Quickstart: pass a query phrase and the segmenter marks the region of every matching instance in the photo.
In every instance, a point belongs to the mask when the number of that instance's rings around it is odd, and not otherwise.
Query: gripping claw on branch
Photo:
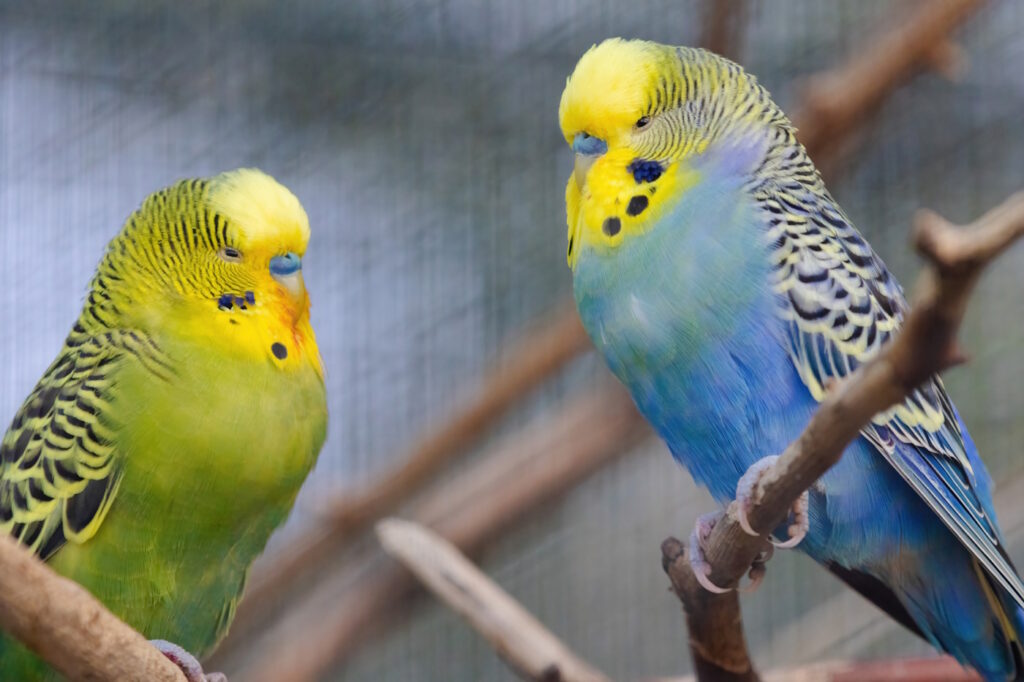
[[[759,535],[751,526],[747,517],[750,508],[754,502],[753,495],[760,480],[767,470],[777,462],[778,456],[772,455],[763,458],[754,463],[739,480],[737,485],[735,514],[737,522],[745,532],[752,536]],[[788,528],[789,538],[781,543],[771,539],[772,544],[780,548],[792,548],[799,544],[806,535],[809,529],[809,494],[806,490],[794,503],[791,509],[792,523]]]
[[[155,639],[149,642],[180,669],[188,682],[227,682],[227,677],[221,673],[204,673],[200,663],[192,654],[180,646],[166,640]]]

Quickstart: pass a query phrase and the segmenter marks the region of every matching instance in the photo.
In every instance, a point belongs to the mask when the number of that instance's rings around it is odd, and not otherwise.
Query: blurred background
[[[182,177],[208,175],[239,166],[259,166],[293,190],[307,208],[314,234],[304,268],[328,383],[330,426],[328,442],[291,518],[253,574],[254,584],[313,530],[331,526],[328,510],[387,479],[417,445],[488,392],[488,377],[515,377],[519,359],[546,351],[532,339],[565,328],[563,357],[435,459],[437,474],[385,510],[453,523],[473,520],[491,495],[460,495],[473,471],[526,445],[544,452],[487,484],[499,492],[590,445],[579,441],[589,415],[619,406],[572,407],[609,388],[606,370],[590,351],[576,352],[565,244],[564,188],[573,160],[557,126],[558,95],[579,55],[593,43],[616,34],[684,45],[705,41],[710,4],[699,0],[627,3],[601,0],[450,1],[144,2],[0,2],[0,419],[8,421],[53,357],[75,318],[103,246],[147,194]],[[515,507],[500,524],[480,526],[468,548],[484,569],[582,657],[616,679],[685,673],[690,668],[682,612],[660,567],[659,543],[668,535],[687,536],[697,514],[715,507],[657,442],[629,422],[597,445],[614,451],[541,497]],[[957,80],[926,70],[893,92],[827,165],[832,192],[902,282],[909,285],[919,264],[906,243],[912,212],[926,205],[954,221],[968,221],[1024,184],[1024,3],[986,3],[953,35],[967,60]],[[393,568],[366,530],[351,531],[292,582],[261,600],[261,613],[241,609],[235,631],[214,662],[236,681],[258,679],[268,660],[317,659],[293,680],[515,680],[488,645],[445,608],[399,581],[368,591],[367,582]],[[949,373],[947,383],[997,483],[997,505],[1018,566],[1024,562],[1024,387],[1024,250],[1016,248],[987,274],[969,312],[964,337],[972,361]],[[763,589],[743,601],[748,638],[762,668],[832,658],[874,658],[927,653],[931,650],[802,556],[782,551],[773,560]],[[855,58],[917,2],[750,0],[728,48],[789,111],[800,106],[803,79]],[[346,621],[336,612],[373,593],[381,597]]]

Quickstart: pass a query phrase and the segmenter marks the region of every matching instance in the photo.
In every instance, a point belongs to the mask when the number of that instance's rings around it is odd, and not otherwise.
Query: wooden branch
[[[464,552],[472,555],[500,537],[502,533],[621,455],[634,451],[636,443],[650,435],[650,429],[636,410],[627,392],[616,382],[609,381],[590,387],[526,430],[506,435],[443,486],[433,488],[407,512],[412,519],[429,527]],[[295,608],[289,617],[276,624],[238,656],[243,666],[230,666],[230,650],[218,651],[213,666],[247,682],[269,682],[286,679],[295,682],[319,679],[327,669],[341,661],[385,625],[406,614],[414,603],[415,583],[411,575],[387,562],[378,549],[356,561],[349,560],[349,569],[335,573]]]
[[[80,585],[59,575],[6,534],[0,534],[0,629],[22,642],[70,680],[86,681],[143,679],[155,682],[185,682],[184,674],[140,634],[117,618]]]
[[[673,590],[683,603],[693,664],[698,680],[713,680],[717,682],[761,682],[750,659],[742,627],[742,617],[736,592],[720,595],[705,591],[698,583],[689,563],[684,545],[675,538],[668,538],[662,544],[662,566],[670,579]],[[726,632],[730,636],[719,636]]]
[[[736,520],[733,502],[711,533],[704,553],[712,568],[708,579],[720,586],[735,586],[764,546],[764,538],[784,521],[794,500],[838,461],[844,450],[873,416],[895,405],[929,377],[963,360],[955,338],[970,294],[983,268],[1024,232],[1024,192],[1020,192],[961,231],[934,214],[923,210],[915,219],[914,244],[929,263],[917,282],[911,308],[898,335],[876,356],[830,390],[804,430],[760,480],[752,495],[753,503],[746,517],[761,537],[747,535]],[[741,676],[732,678],[710,676],[706,679],[758,680],[747,655],[736,592],[713,596],[697,586],[678,541],[671,539],[662,544],[663,563],[686,610],[695,666],[699,670],[708,666]]]
[[[523,677],[540,682],[609,682],[609,678],[578,658],[531,614],[468,560],[451,544],[420,525],[392,518],[379,522],[375,530],[384,550],[399,561],[442,601],[460,615],[489,642],[501,658]]]
[[[921,68],[936,68],[945,73],[953,73],[963,62],[961,53],[949,42],[949,34],[966,20],[984,4],[984,0],[926,0],[919,3],[908,16],[895,22],[896,28],[887,32],[843,66],[809,78],[804,89],[802,104],[791,118],[798,131],[798,136],[818,165],[824,169],[834,157],[849,133],[862,125],[870,113],[875,110],[890,93]]]
[[[267,618],[289,586],[309,576],[346,541],[366,530],[375,520],[393,511],[426,483],[440,470],[487,432],[492,425],[530,391],[591,345],[570,301],[556,308],[555,312],[508,350],[483,381],[478,392],[467,404],[422,437],[408,453],[393,459],[399,464],[365,490],[338,494],[325,511],[325,520],[306,529],[271,561],[254,569],[236,618],[237,624],[232,640],[248,633],[247,623],[253,625]]]
[[[937,657],[859,662],[843,661],[830,661],[784,669],[772,670],[764,675],[763,682],[982,682],[981,677],[973,671],[964,668],[953,658],[946,656]],[[680,677],[644,679],[640,682],[696,682],[701,678],[691,675]]]
[[[421,525],[397,519],[387,519],[377,524],[377,534],[386,552],[398,560],[444,603],[460,615],[491,644],[501,658],[523,677],[541,682],[556,680],[565,682],[584,681],[603,682],[609,678],[578,658],[530,613],[449,543]],[[767,672],[763,682],[981,682],[980,676],[948,656],[860,662],[840,661],[826,662]],[[744,649],[725,653],[746,671],[741,673],[705,667],[695,676],[647,681],[643,682],[692,682],[709,679],[724,682],[748,682],[757,679]],[[698,626],[718,629],[720,623],[740,620],[740,613],[697,608],[694,612],[705,619]],[[687,563],[673,563],[667,569],[675,580],[695,582]],[[663,553],[682,557],[682,544],[669,539]]]

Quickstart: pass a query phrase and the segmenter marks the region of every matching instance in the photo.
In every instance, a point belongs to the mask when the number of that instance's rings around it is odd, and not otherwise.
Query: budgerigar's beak
[[[585,187],[587,174],[590,168],[598,157],[576,154],[574,166],[574,174],[577,187],[581,190]]]
[[[608,151],[607,143],[601,139],[584,132],[575,134],[572,147],[575,153],[574,174],[577,187],[581,190],[585,187],[587,174],[590,168],[597,159]]]
[[[271,258],[269,268],[272,276],[295,300],[299,305],[297,309],[301,310],[306,297],[304,282],[301,270],[301,257],[294,253],[291,252]]]

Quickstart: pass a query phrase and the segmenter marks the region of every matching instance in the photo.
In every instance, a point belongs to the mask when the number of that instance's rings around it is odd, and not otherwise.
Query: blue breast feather
[[[787,323],[777,315],[766,248],[758,248],[760,215],[747,197],[737,175],[710,170],[653,230],[625,239],[612,254],[584,243],[574,274],[574,289],[581,318],[591,338],[677,460],[721,502],[733,499],[737,480],[758,458],[779,453],[800,434],[817,405],[787,354]],[[799,548],[817,560],[874,576],[895,595],[931,643],[984,670],[1004,670],[1012,664],[969,554],[870,442],[859,437],[812,492],[810,533]],[[962,425],[969,459],[978,471],[976,493],[986,513],[991,515],[990,485],[974,446]],[[918,466],[929,466],[914,447],[893,439],[895,453]],[[936,480],[957,473],[939,462],[920,475]],[[1011,606],[1011,619],[1018,622],[1021,613]]]

